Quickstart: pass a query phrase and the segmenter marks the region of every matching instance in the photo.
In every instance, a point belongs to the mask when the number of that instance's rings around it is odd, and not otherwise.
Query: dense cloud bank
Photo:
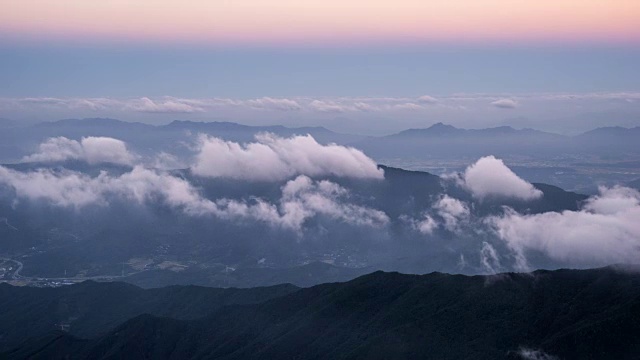
[[[547,212],[542,214],[522,215],[508,208],[503,216],[490,217],[487,221],[515,254],[517,268],[528,271],[531,267],[525,254],[530,251],[542,252],[554,260],[576,265],[603,265],[622,262],[631,263],[637,262],[640,258],[640,192],[628,188],[616,187],[611,189],[601,188],[600,194],[589,199],[580,211]]]
[[[305,175],[314,177],[323,176],[332,176],[360,178],[382,179],[384,175],[383,171],[377,168],[377,164],[360,150],[335,144],[321,145],[311,135],[282,138],[269,133],[256,136],[256,142],[244,144],[223,140],[215,137],[201,136],[199,142],[199,150],[196,161],[192,169],[195,174],[207,177],[225,177],[237,179],[259,181],[274,181],[286,179],[296,175]]]
[[[23,161],[28,162],[56,162],[70,160],[83,160],[90,164],[105,163],[111,163],[125,165],[131,165],[136,157],[128,151],[126,145],[123,141],[107,137],[84,137],[79,141],[73,140],[63,137],[57,137],[51,138],[39,145],[38,152],[24,158]]]

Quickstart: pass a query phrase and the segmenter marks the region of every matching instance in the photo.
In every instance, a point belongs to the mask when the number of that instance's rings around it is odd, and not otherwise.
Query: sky
[[[573,133],[604,125],[640,126],[640,70],[640,2],[636,0],[450,0],[446,1],[410,0],[293,1],[289,0],[150,0],[142,2],[119,0],[0,0],[0,118],[29,122],[74,117],[117,117],[124,120],[163,123],[177,119],[236,121],[249,124],[324,125],[338,131],[377,134],[398,131],[408,127],[422,127],[441,121],[464,127],[481,127],[508,124],[566,133]]]

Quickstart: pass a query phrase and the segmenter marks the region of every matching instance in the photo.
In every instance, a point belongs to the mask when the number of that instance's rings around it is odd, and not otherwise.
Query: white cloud
[[[438,228],[439,224],[430,214],[424,213],[421,219],[417,219],[413,218],[407,215],[400,215],[399,219],[407,224],[414,230],[419,232],[424,235],[431,235]]]
[[[44,200],[56,206],[81,208],[90,205],[107,205],[109,196],[118,196],[141,203],[150,199],[155,195],[160,195],[170,206],[183,207],[188,213],[202,213],[211,209],[211,205],[206,199],[202,199],[188,182],[182,179],[136,166],[129,172],[117,177],[111,176],[104,172],[95,177],[80,173],[66,170],[60,171],[55,171],[48,169],[40,169],[30,172],[20,172],[0,166],[0,182],[12,188],[18,197],[33,200]]]
[[[127,149],[126,145],[123,141],[107,137],[86,137],[81,139],[80,143],[84,152],[84,157],[88,163],[92,164],[105,162],[110,163],[130,165],[133,161],[133,157]]]
[[[492,245],[487,242],[483,241],[481,250],[480,251],[481,264],[485,271],[490,274],[497,274],[502,268],[499,258],[498,253]]]
[[[178,99],[168,98],[161,100],[153,100],[147,97],[143,97],[139,99],[131,100],[126,106],[127,108],[137,112],[158,113],[190,113],[203,112],[204,108],[184,102]]]
[[[83,137],[80,142],[63,137],[57,137],[55,138],[50,138],[39,145],[38,152],[23,158],[23,162],[55,162],[69,160],[83,160],[91,164],[104,163],[111,163],[125,165],[131,165],[135,157],[128,151],[125,143],[117,139],[106,137]]]
[[[355,109],[362,111],[372,111],[376,110],[376,107],[368,103],[362,102],[355,102],[353,105]]]
[[[118,176],[112,176],[103,171],[95,177],[72,171],[53,171],[45,168],[30,172],[20,172],[0,166],[0,183],[12,188],[18,198],[45,201],[55,206],[79,208],[91,205],[106,206],[113,197],[144,204],[156,200],[160,200],[169,206],[179,209],[190,215],[199,216],[212,215],[222,219],[235,220],[247,219],[266,223],[273,226],[300,231],[307,220],[315,216],[321,215],[356,226],[383,227],[390,221],[387,215],[381,211],[349,203],[347,190],[334,183],[325,180],[316,182],[305,176],[300,176],[286,183],[282,189],[282,196],[277,205],[258,199],[247,201],[224,199],[212,200],[202,197],[198,190],[186,180],[169,174],[136,166],[131,171]]]
[[[418,99],[419,102],[429,104],[435,104],[439,102],[439,100],[433,97],[428,95],[423,95],[425,96],[420,96]]]
[[[415,111],[422,110],[425,108],[422,106],[414,103],[408,102],[404,103],[398,104],[392,106],[393,109],[400,110],[404,110]]]
[[[285,226],[297,229],[301,227],[305,220],[318,214],[327,216],[355,225],[362,225],[378,227],[385,226],[390,220],[384,212],[343,202],[339,200],[347,195],[347,190],[334,183],[325,180],[316,182],[305,176],[299,176],[295,179],[288,181],[282,189],[282,198],[280,202],[280,209],[282,213],[280,221]]]
[[[491,102],[491,105],[498,108],[507,109],[512,109],[517,108],[518,104],[515,100],[509,99],[498,99],[498,100]]]
[[[492,156],[488,156],[480,159],[474,164],[467,168],[461,178],[461,184],[471,192],[474,197],[481,199],[488,197],[500,197],[515,198],[523,200],[531,200],[539,198],[543,195],[541,191],[537,189],[532,185],[519,177],[505,165],[503,161]]]
[[[332,112],[337,113],[352,110],[352,108],[341,105],[331,101],[314,100],[309,103],[309,107],[313,110],[321,112]]]
[[[433,206],[437,213],[444,221],[444,226],[448,231],[455,232],[460,231],[459,224],[468,222],[470,215],[470,211],[468,207],[464,202],[444,194]]]
[[[313,100],[307,104],[308,108],[313,111],[329,113],[356,112],[366,112],[378,110],[379,108],[368,102],[360,101],[357,99],[345,99],[343,98],[338,101],[330,100]]]
[[[207,136],[200,136],[200,149],[196,159],[196,164],[191,168],[196,175],[210,177],[222,177],[258,181],[270,181],[283,180],[299,174],[311,176],[326,176],[331,175],[345,177],[382,179],[384,175],[382,170],[378,169],[376,163],[358,149],[333,144],[321,145],[310,135],[287,138],[281,138],[271,134],[256,135],[256,142],[242,145],[238,143]]]
[[[103,202],[101,186],[104,180],[104,175],[93,179],[78,173],[70,172],[59,173],[57,174],[49,170],[42,169],[28,173],[19,172],[0,166],[0,182],[13,188],[18,197],[34,200],[46,200],[57,206],[81,207],[91,204]]]
[[[527,251],[541,252],[553,259],[574,265],[595,266],[617,263],[637,263],[640,257],[640,195],[638,191],[626,188],[603,189],[598,196],[589,199],[580,211],[547,212],[542,214],[523,215],[509,209],[503,216],[489,218],[487,222],[492,225],[495,231],[515,254],[518,268],[525,270],[530,269],[526,256]]]
[[[301,107],[297,101],[289,99],[283,98],[276,98],[265,97],[246,101],[249,106],[258,109],[266,109],[284,111],[296,111],[301,109]]]
[[[432,234],[435,229],[437,228],[438,224],[431,216],[427,215],[426,214],[422,220],[415,223],[414,226],[420,233],[427,235]]]

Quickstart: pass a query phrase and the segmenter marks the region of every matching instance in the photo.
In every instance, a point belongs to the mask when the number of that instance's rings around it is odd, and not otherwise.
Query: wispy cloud
[[[517,108],[518,104],[515,100],[511,99],[500,99],[492,102],[490,103],[495,107],[505,109],[512,109]]]
[[[255,99],[245,101],[244,103],[249,106],[256,109],[263,109],[285,111],[296,111],[302,108],[298,102],[294,100],[283,98],[278,98],[265,97],[261,98]]]
[[[185,113],[204,112],[204,108],[175,99],[153,100],[147,97],[128,101],[126,107],[134,111],[152,113]]]

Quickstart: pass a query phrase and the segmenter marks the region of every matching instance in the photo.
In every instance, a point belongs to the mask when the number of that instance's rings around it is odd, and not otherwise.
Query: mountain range
[[[344,283],[330,283],[302,289],[287,287],[261,289],[262,297],[251,298],[247,289],[241,296],[238,289],[220,290],[176,287],[154,290],[141,290],[127,285],[93,283],[74,285],[64,289],[23,289],[0,285],[4,300],[16,296],[9,306],[43,304],[28,315],[36,318],[39,310],[51,315],[28,323],[26,315],[1,306],[4,334],[11,329],[30,331],[34,336],[2,354],[5,359],[178,359],[182,358],[205,359],[576,359],[637,359],[640,352],[640,276],[637,268],[614,266],[590,270],[537,271],[523,274],[509,273],[486,276],[469,276],[434,273],[423,275],[375,272]],[[146,298],[155,306],[129,306],[135,298],[154,293],[159,296]],[[129,319],[115,326],[119,305],[127,305]],[[244,301],[227,301],[211,300],[225,292],[238,294]],[[66,331],[54,330],[58,315],[69,321]],[[102,297],[107,291],[120,295],[114,303]],[[82,314],[77,319],[65,317],[75,311]],[[135,316],[136,311],[146,313]]]
[[[411,129],[387,136],[375,137],[337,133],[322,127],[310,127],[290,128],[282,126],[251,126],[228,122],[210,122],[174,121],[166,125],[159,126],[111,119],[98,118],[94,119],[69,119],[17,127],[16,122],[4,121],[0,135],[2,162],[16,161],[33,151],[39,143],[50,137],[63,136],[74,139],[84,136],[106,136],[118,138],[132,145],[140,154],[162,151],[184,154],[188,152],[180,143],[186,141],[190,135],[201,133],[239,142],[250,142],[256,133],[269,132],[284,137],[310,134],[321,143],[334,143],[351,145],[361,149],[374,158],[404,157],[413,158],[455,157],[459,156],[476,157],[487,155],[503,156],[524,155],[537,158],[555,155],[583,153],[595,154],[601,150],[605,156],[618,156],[626,154],[640,154],[640,148],[636,140],[640,134],[640,127],[631,128],[613,127],[600,128],[572,137],[529,129],[518,130],[508,126],[483,129],[462,129],[440,123],[421,129]]]
[[[562,156],[572,154],[612,156],[619,156],[631,153],[640,155],[640,147],[636,140],[640,135],[640,127],[631,128],[613,127],[595,129],[576,136],[567,136],[530,129],[518,130],[508,126],[483,129],[461,129],[448,125],[438,123],[428,128],[407,130],[391,135],[367,139],[357,142],[356,146],[375,158],[405,157],[410,158],[447,158],[476,157],[491,155],[507,158],[515,156],[525,156],[538,159]]]

